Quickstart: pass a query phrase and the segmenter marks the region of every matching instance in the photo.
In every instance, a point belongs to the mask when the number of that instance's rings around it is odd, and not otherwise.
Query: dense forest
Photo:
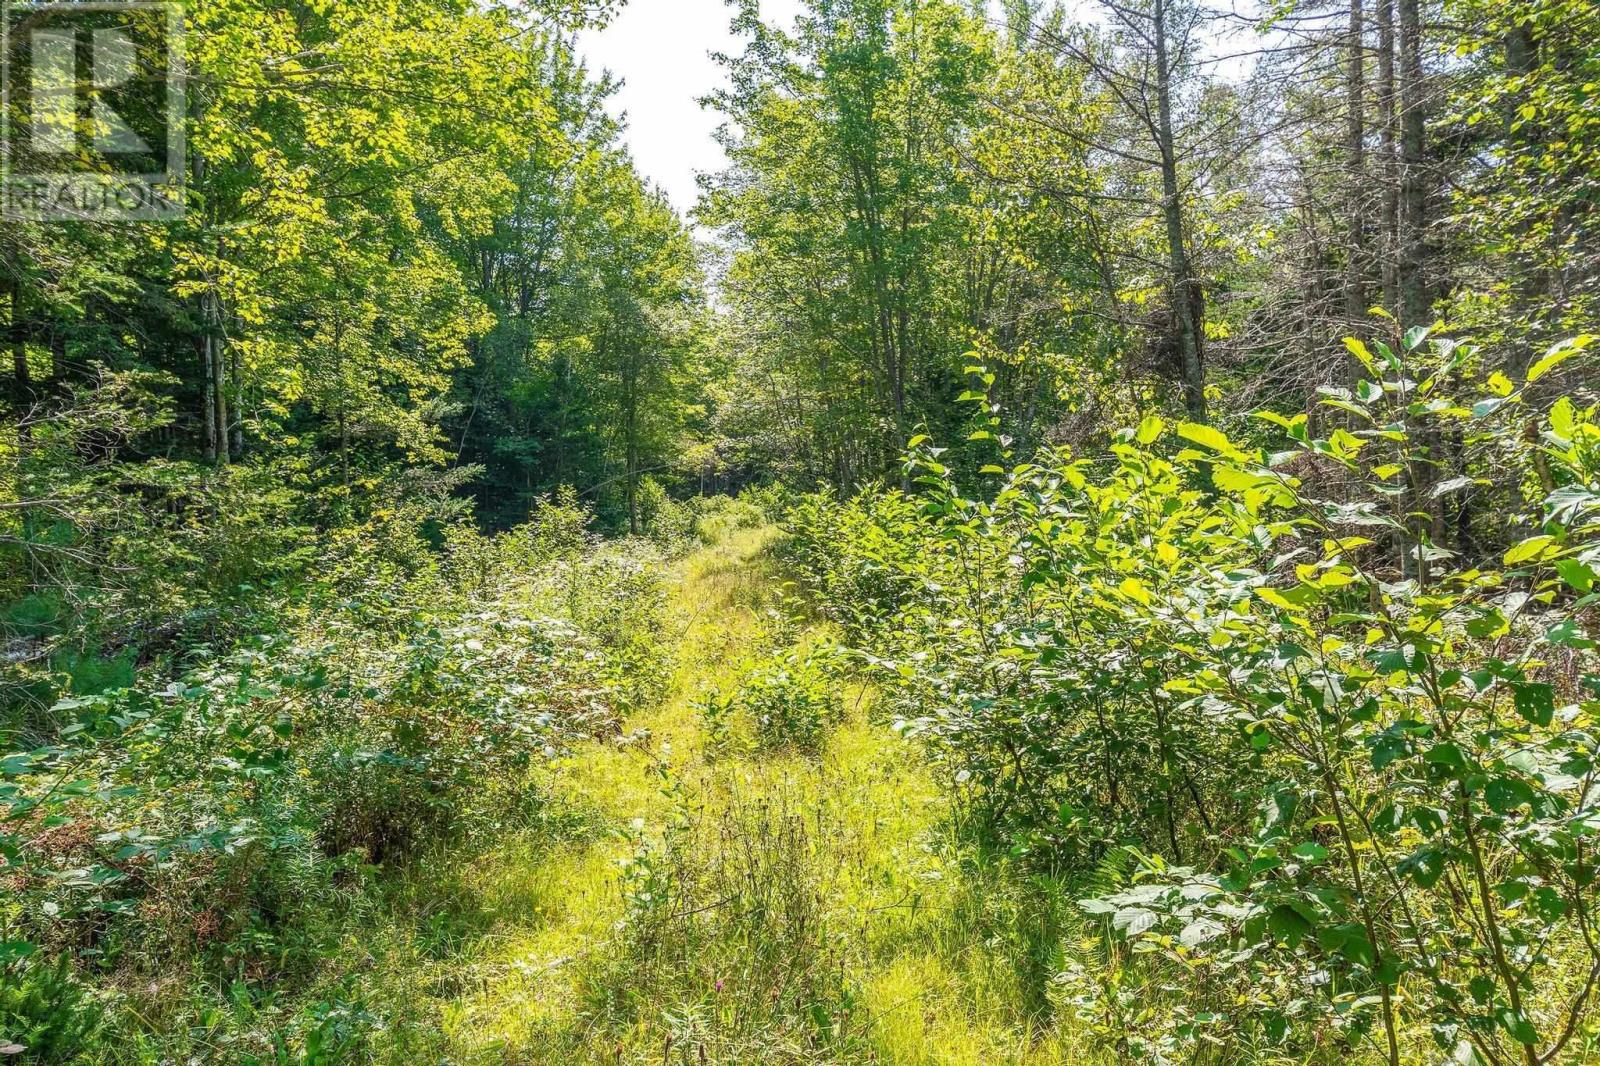
[[[0,313],[8,320],[0,475],[0,1059],[39,1063],[1410,1064],[1553,1066],[1600,1061],[1600,13],[1594,0],[1293,0],[1243,8],[1194,0],[808,0],[790,25],[734,0],[724,85],[707,97],[727,161],[684,217],[629,153],[614,73],[590,69],[579,42],[639,0],[189,0],[183,6],[183,209],[173,218],[34,217],[8,209],[0,227]],[[128,71],[170,62],[169,44],[131,22]],[[110,110],[97,95],[67,122],[97,147]],[[6,137],[27,129],[37,94],[9,94]]]

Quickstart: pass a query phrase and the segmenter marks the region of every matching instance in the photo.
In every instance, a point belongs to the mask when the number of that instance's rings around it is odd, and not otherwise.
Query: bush
[[[1593,938],[1593,837],[1600,832],[1600,791],[1594,788],[1600,696],[1593,616],[1600,581],[1600,420],[1572,398],[1556,402],[1529,433],[1525,394],[1497,374],[1469,401],[1448,395],[1475,353],[1414,331],[1400,350],[1351,344],[1373,375],[1353,392],[1330,390],[1326,406],[1341,413],[1318,438],[1304,416],[1263,415],[1283,433],[1274,451],[1244,446],[1213,427],[1146,420],[1118,436],[1107,465],[1056,452],[997,473],[981,495],[963,490],[936,450],[921,445],[910,458],[917,495],[873,494],[846,504],[817,498],[795,508],[796,556],[819,600],[879,667],[904,732],[924,740],[978,829],[1045,868],[1087,874],[1121,851],[1131,857],[1129,879],[1081,904],[1146,963],[1108,977],[1102,1010],[1115,1013],[1124,992],[1148,1003],[1163,983],[1180,979],[1188,995],[1172,1010],[1121,1016],[1115,1039],[1172,1058],[1210,1042],[1285,1061],[1371,1039],[1391,1057],[1428,1035],[1458,1061],[1549,1061],[1585,1039],[1583,1018],[1600,977],[1600,950]],[[1478,561],[1435,544],[1445,504],[1491,477],[1533,490],[1526,512],[1505,516],[1506,551]]]
[[[690,502],[695,514],[695,529],[700,541],[705,544],[714,544],[722,542],[738,531],[760,527],[768,521],[760,509],[745,499],[725,496],[696,497]]]
[[[835,664],[826,649],[793,649],[775,656],[749,670],[739,686],[735,701],[752,724],[754,738],[759,745],[767,748],[792,747],[808,749],[818,747],[828,729],[843,717],[844,706]]]
[[[666,599],[659,575],[620,550],[589,551],[583,512],[558,503],[506,537],[486,538],[463,526],[442,525],[433,549],[419,524],[376,515],[367,532],[418,549],[414,559],[372,568],[369,552],[352,542],[332,545],[328,583],[318,595],[279,600],[281,627],[209,655],[199,648],[190,668],[169,679],[86,687],[51,707],[35,742],[0,759],[0,877],[4,877],[4,951],[31,952],[32,982],[95,967],[134,975],[166,972],[181,958],[211,972],[293,984],[327,958],[339,915],[356,905],[366,867],[404,864],[442,841],[506,830],[526,815],[527,769],[583,738],[613,733],[626,709],[660,695],[672,666],[662,650]],[[31,995],[6,1000],[17,1033],[56,1025]],[[339,1042],[342,1020],[324,1034],[309,1021],[305,1041]]]
[[[636,499],[641,534],[668,551],[680,549],[688,545],[695,533],[695,513],[691,506],[673,499],[664,487],[654,478],[646,476],[639,481]]]

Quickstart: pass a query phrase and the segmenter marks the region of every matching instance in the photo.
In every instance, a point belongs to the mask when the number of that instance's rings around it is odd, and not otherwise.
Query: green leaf
[[[1424,888],[1430,888],[1440,880],[1446,867],[1445,854],[1437,848],[1429,846],[1419,849],[1400,862],[1396,868],[1399,874],[1408,878]]]
[[[1292,436],[1299,439],[1296,432],[1306,425],[1309,417],[1303,413],[1297,414],[1291,418],[1284,416],[1272,411],[1262,410],[1253,412],[1253,417],[1269,422],[1282,428]]]
[[[1242,460],[1247,457],[1229,439],[1225,434],[1211,426],[1195,423],[1181,423],[1177,429],[1178,436],[1208,449],[1230,457]]]
[[[1285,610],[1298,613],[1304,610],[1285,596],[1282,592],[1274,588],[1265,586],[1254,589],[1255,594],[1261,599],[1268,603]]]
[[[1379,373],[1374,357],[1364,342],[1355,338],[1347,337],[1343,339],[1343,343],[1347,350],[1365,366],[1369,371],[1375,375]]]
[[[1131,938],[1146,932],[1157,923],[1158,915],[1147,909],[1134,907],[1117,910],[1112,917],[1113,925]]]
[[[1225,927],[1218,922],[1205,918],[1197,918],[1185,926],[1179,933],[1179,941],[1184,947],[1193,948],[1215,939],[1227,931]]]
[[[1551,725],[1554,715],[1554,688],[1548,684],[1523,682],[1513,684],[1514,702],[1517,713],[1532,723],[1542,727]]]
[[[1502,777],[1492,780],[1485,788],[1485,801],[1490,809],[1500,814],[1506,814],[1525,804],[1531,804],[1534,799],[1534,792],[1528,784],[1519,779]]]
[[[1563,559],[1554,564],[1555,570],[1565,582],[1581,594],[1587,594],[1594,590],[1597,578],[1596,571],[1586,564],[1576,559]]]
[[[1539,535],[1524,540],[1506,552],[1503,560],[1505,565],[1512,566],[1528,561],[1540,555],[1555,542],[1555,538],[1547,535]]]
[[[1213,482],[1218,490],[1231,493],[1245,492],[1273,482],[1271,478],[1230,467],[1219,465],[1213,468]]]
[[[1567,617],[1546,631],[1546,641],[1552,644],[1582,650],[1589,650],[1596,647],[1596,643],[1588,637],[1575,619]]]
[[[1151,414],[1143,419],[1137,433],[1137,439],[1139,444],[1147,446],[1157,440],[1162,434],[1166,427],[1166,422],[1157,415]]]
[[[1451,771],[1458,775],[1467,771],[1467,764],[1463,754],[1458,746],[1449,742],[1440,742],[1431,747],[1424,756],[1425,761],[1433,765],[1441,767]]]
[[[1433,326],[1416,326],[1407,331],[1402,338],[1402,346],[1407,351],[1414,351],[1419,348],[1432,332]]]
[[[1406,756],[1409,751],[1408,740],[1400,733],[1386,732],[1378,737],[1373,743],[1372,754],[1372,763],[1374,771],[1380,771],[1393,762]]]
[[[1551,430],[1559,437],[1566,441],[1571,441],[1578,424],[1574,407],[1569,397],[1562,397],[1552,408],[1550,414]]]
[[[1479,617],[1473,619],[1467,623],[1466,628],[1469,635],[1479,639],[1492,639],[1503,635],[1509,631],[1509,623],[1498,609],[1491,609]]]
[[[1281,904],[1272,911],[1268,919],[1268,927],[1292,949],[1297,947],[1313,930],[1313,924],[1302,914],[1300,909],[1292,904]]]
[[[1326,859],[1329,854],[1328,849],[1322,845],[1313,841],[1309,841],[1296,846],[1291,853],[1295,857],[1311,862],[1319,862]]]
[[[1508,1006],[1496,1011],[1496,1020],[1505,1031],[1518,1043],[1530,1046],[1538,1043],[1537,1031],[1525,1015],[1518,1013]]]
[[[1363,926],[1356,923],[1343,923],[1324,927],[1318,930],[1318,940],[1324,949],[1361,965],[1371,966],[1374,960],[1372,945]]]
[[[1119,590],[1124,596],[1148,607],[1153,602],[1153,598],[1147,587],[1136,578],[1128,577],[1119,586]]]
[[[1586,334],[1560,342],[1550,348],[1544,357],[1537,362],[1529,369],[1526,380],[1531,385],[1562,363],[1584,351],[1596,338]]]

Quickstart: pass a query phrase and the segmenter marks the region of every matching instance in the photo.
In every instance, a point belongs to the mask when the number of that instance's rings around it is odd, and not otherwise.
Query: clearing
[[[812,634],[777,610],[785,583],[770,552],[773,530],[747,530],[672,565],[680,653],[670,698],[628,722],[621,737],[592,742],[539,771],[540,823],[468,862],[428,864],[400,890],[393,936],[348,947],[370,953],[397,999],[437,1010],[389,1032],[394,1059],[521,1063],[1049,1063],[1086,1061],[1062,1026],[1040,1028],[1053,1013],[1049,997],[1069,905],[1045,881],[1020,883],[955,844],[946,801],[920,766],[916,750],[869,713],[871,692],[852,687],[846,715],[816,751],[768,750],[713,740],[702,698],[736,685],[751,660],[770,648],[774,627],[804,641]]]

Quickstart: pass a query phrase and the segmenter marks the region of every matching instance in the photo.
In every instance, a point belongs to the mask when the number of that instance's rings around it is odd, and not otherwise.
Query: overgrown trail
[[[944,838],[945,805],[909,746],[869,715],[867,692],[850,690],[848,715],[812,753],[713,742],[700,701],[706,693],[729,690],[775,637],[766,611],[779,597],[783,581],[766,551],[772,531],[754,530],[693,555],[673,568],[680,643],[673,693],[660,707],[634,716],[620,738],[591,743],[540,773],[545,823],[454,875],[478,935],[420,971],[442,1014],[449,1061],[536,1063],[970,1063],[1084,1061],[1033,1030],[1028,1019],[1044,1018],[1060,905],[955,859]]]

